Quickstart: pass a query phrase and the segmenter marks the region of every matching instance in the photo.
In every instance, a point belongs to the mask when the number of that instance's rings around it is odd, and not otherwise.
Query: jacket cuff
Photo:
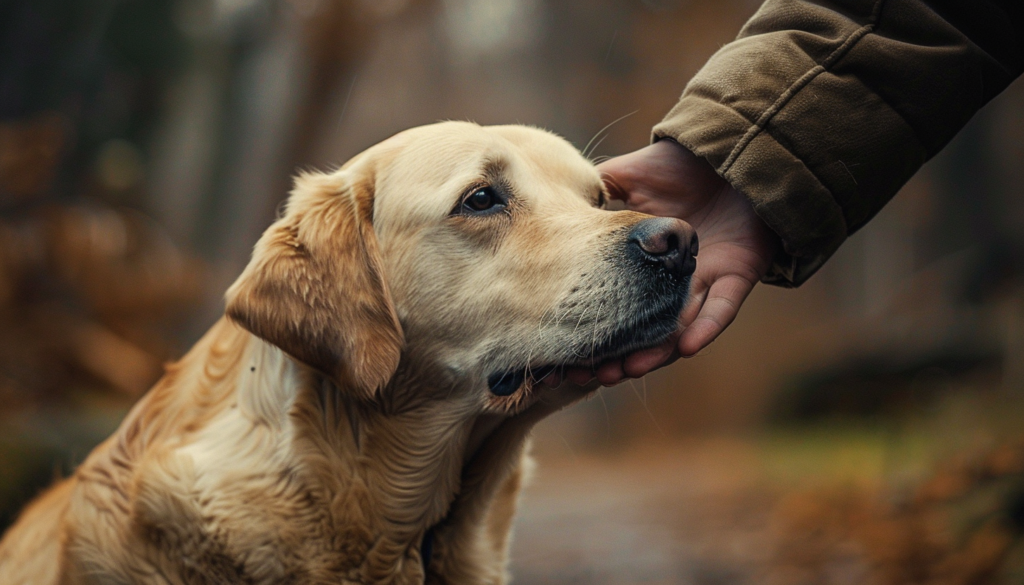
[[[841,209],[827,189],[802,161],[766,132],[758,133],[737,156],[733,151],[751,128],[753,123],[729,106],[695,95],[683,97],[661,123],[653,128],[653,141],[668,137],[709,162],[716,172],[750,200],[756,213],[782,240],[783,246],[761,282],[790,287],[799,286],[818,270],[845,240],[849,232]]]

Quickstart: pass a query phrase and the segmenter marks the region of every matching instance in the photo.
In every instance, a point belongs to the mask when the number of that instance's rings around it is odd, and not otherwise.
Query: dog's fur
[[[605,193],[597,170],[565,141],[536,129],[449,122],[406,131],[358,155],[335,173],[300,175],[283,216],[264,233],[247,268],[228,291],[226,314],[132,410],[115,434],[95,449],[77,471],[31,504],[0,543],[0,583],[7,585],[269,583],[503,583],[516,495],[528,471],[523,447],[533,423],[588,392],[576,387],[545,388],[528,376],[513,394],[503,397],[489,391],[487,379],[493,373],[599,360],[660,342],[674,329],[686,283],[660,280],[622,258],[627,232],[647,215],[599,209]],[[462,213],[463,197],[487,183],[508,197],[504,210],[487,216]],[[423,536],[433,526],[433,555],[421,560]]]

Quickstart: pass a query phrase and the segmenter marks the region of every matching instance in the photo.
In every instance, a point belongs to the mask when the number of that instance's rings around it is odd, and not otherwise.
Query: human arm
[[[738,38],[717,52],[688,84],[679,102],[653,132],[655,140],[671,138],[711,164],[717,173],[751,201],[756,213],[784,242],[763,281],[767,283],[797,286],[817,271],[846,238],[872,218],[928,159],[938,152],[983,105],[1000,92],[1024,70],[1024,4],[1016,0],[815,0],[767,0],[741,31]]]
[[[850,234],[867,222],[923,164],[950,140],[973,114],[1017,77],[1024,66],[1024,4],[1014,0],[982,0],[976,3],[938,1],[768,0],[742,30],[737,40],[722,48],[691,81],[677,105],[654,130],[655,141],[674,140],[707,162],[735,197],[742,194],[760,221],[778,235],[782,244],[760,277],[764,282],[796,287],[813,274]],[[683,313],[675,351],[686,356],[713,340],[732,320],[753,284],[748,278],[756,267],[738,244],[720,259],[704,256],[706,236],[698,225],[702,248],[697,264],[711,263],[716,278],[695,278],[694,300]],[[681,205],[652,206],[648,191],[673,192],[639,180],[624,189],[629,208],[680,217],[694,223],[689,200],[709,194],[679,183],[674,192]],[[637,377],[675,357],[665,347],[602,366],[596,377],[607,385],[627,375]],[[639,156],[645,149],[607,162],[605,172],[614,182],[624,170],[618,159]],[[719,279],[730,294],[723,298],[714,293]]]

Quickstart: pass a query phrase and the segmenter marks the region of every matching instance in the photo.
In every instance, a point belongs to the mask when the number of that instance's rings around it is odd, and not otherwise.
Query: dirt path
[[[579,584],[744,583],[743,563],[757,558],[758,538],[764,538],[764,513],[770,506],[756,476],[744,462],[750,454],[735,446],[723,445],[694,449],[681,447],[604,458],[540,457],[536,476],[524,496],[512,546],[514,582],[533,584]]]

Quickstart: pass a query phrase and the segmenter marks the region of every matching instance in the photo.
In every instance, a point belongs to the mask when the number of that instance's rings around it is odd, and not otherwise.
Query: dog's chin
[[[638,318],[611,332],[591,349],[587,358],[569,365],[588,367],[596,367],[604,362],[623,357],[632,353],[657,346],[666,341],[678,327],[678,317],[683,304],[667,303],[663,306],[646,312]]]
[[[629,321],[609,332],[601,339],[585,347],[570,347],[565,355],[546,362],[541,360],[520,366],[494,372],[487,379],[494,406],[500,410],[509,411],[526,403],[537,387],[551,376],[556,375],[560,380],[562,371],[568,368],[578,367],[595,369],[603,363],[620,358],[638,351],[655,347],[667,340],[677,328],[679,314],[686,296],[667,303],[661,306],[644,310]]]

